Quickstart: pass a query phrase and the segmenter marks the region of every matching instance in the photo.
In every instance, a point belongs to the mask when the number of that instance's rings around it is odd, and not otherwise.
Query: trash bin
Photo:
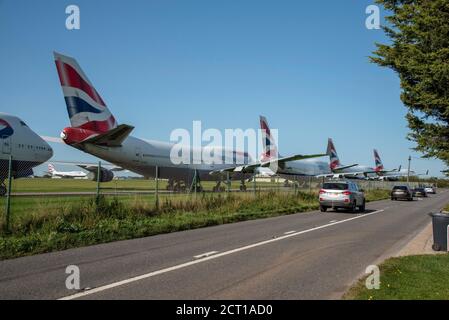
[[[432,247],[433,251],[447,251],[448,245],[448,234],[449,218],[449,214],[439,213],[429,213],[432,218],[433,230],[433,235],[434,243]]]

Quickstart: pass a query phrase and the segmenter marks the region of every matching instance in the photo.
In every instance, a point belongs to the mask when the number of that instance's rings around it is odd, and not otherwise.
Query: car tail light
[[[323,194],[326,193],[324,189],[320,189],[319,194]]]
[[[351,195],[351,192],[347,190],[343,192],[343,195],[347,195],[345,196]]]
[[[344,202],[347,203],[349,202],[349,199],[344,199]]]

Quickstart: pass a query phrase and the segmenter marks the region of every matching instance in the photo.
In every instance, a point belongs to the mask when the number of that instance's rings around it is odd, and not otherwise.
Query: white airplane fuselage
[[[86,143],[79,148],[85,152],[94,155],[115,165],[126,169],[146,177],[156,177],[156,167],[158,167],[158,177],[164,179],[170,179],[187,180],[192,179],[196,171],[202,181],[218,181],[217,176],[210,174],[213,171],[228,168],[237,164],[238,157],[234,156],[234,151],[215,147],[195,149],[184,148],[189,155],[190,163],[174,163],[171,158],[171,154],[174,144],[165,142],[140,139],[129,135],[123,142],[121,146],[115,147],[109,147]],[[232,163],[227,164],[217,161],[218,163],[203,161],[197,164],[193,164],[193,151],[197,151],[198,154],[210,152],[211,148],[227,156],[232,159]],[[249,178],[253,175],[247,174],[237,174],[233,173],[232,178],[236,179]],[[244,162],[251,163],[252,158],[248,155]]]
[[[356,166],[340,170],[338,173],[352,173],[369,172],[365,174],[358,174],[354,176],[354,178],[359,179],[366,179],[378,177],[376,173],[374,173],[375,169],[369,166],[361,165],[356,165]]]
[[[330,174],[331,172],[329,167],[329,163],[324,161],[313,159],[307,159],[301,160],[296,161],[286,162],[284,166],[278,167],[276,173],[283,177],[296,176],[315,176],[325,174]]]
[[[3,113],[0,113],[0,164],[1,168],[0,173],[0,180],[2,181],[8,177],[8,167],[10,156],[12,157],[12,169],[13,177],[17,178],[32,175],[32,168],[45,162],[52,157],[53,151],[49,144],[27,126],[25,122],[15,116]]]
[[[72,178],[85,178],[87,177],[87,173],[80,171],[69,171],[63,172],[59,171],[55,171],[51,173],[53,177]]]

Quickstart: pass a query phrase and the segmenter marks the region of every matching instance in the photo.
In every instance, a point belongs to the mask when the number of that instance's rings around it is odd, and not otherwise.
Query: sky
[[[213,0],[181,0],[113,1],[99,0],[43,1],[0,0],[0,112],[18,115],[39,135],[58,137],[63,128],[70,125],[52,54],[53,50],[75,57],[118,121],[135,126],[134,136],[154,140],[169,141],[171,132],[179,127],[191,130],[193,120],[201,120],[204,129],[259,128],[259,114],[267,117],[271,127],[279,130],[279,149],[283,155],[325,152],[328,137],[333,137],[341,162],[374,165],[372,148],[377,148],[387,169],[407,166],[407,157],[412,155],[412,169],[418,172],[430,171],[430,175],[440,176],[444,166],[440,160],[421,159],[421,154],[412,151],[413,142],[406,140],[408,130],[405,118],[406,110],[400,100],[400,86],[398,76],[392,71],[370,63],[368,58],[378,42],[388,43],[382,30],[368,30],[365,26],[366,6],[374,4],[374,0],[319,1]],[[53,159],[68,161],[90,161],[94,158],[63,144],[52,143],[55,153]],[[79,6],[81,22],[80,30],[67,30],[65,8],[72,4]],[[381,23],[386,15],[381,11]]]

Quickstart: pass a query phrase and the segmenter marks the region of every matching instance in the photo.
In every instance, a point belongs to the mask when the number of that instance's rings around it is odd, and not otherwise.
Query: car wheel
[[[433,244],[432,247],[433,250],[439,252],[437,251],[441,251],[441,246],[438,244]]]
[[[352,204],[352,206],[350,208],[350,212],[355,212],[357,207],[356,205],[356,201],[355,200]]]
[[[364,200],[362,205],[359,207],[359,211],[363,213],[364,211],[365,213],[366,208],[365,210],[366,205],[365,200]]]
[[[395,201],[395,198],[393,197],[391,197],[391,201]]]
[[[326,212],[327,211],[327,207],[323,206],[320,206],[320,211],[322,212]]]

